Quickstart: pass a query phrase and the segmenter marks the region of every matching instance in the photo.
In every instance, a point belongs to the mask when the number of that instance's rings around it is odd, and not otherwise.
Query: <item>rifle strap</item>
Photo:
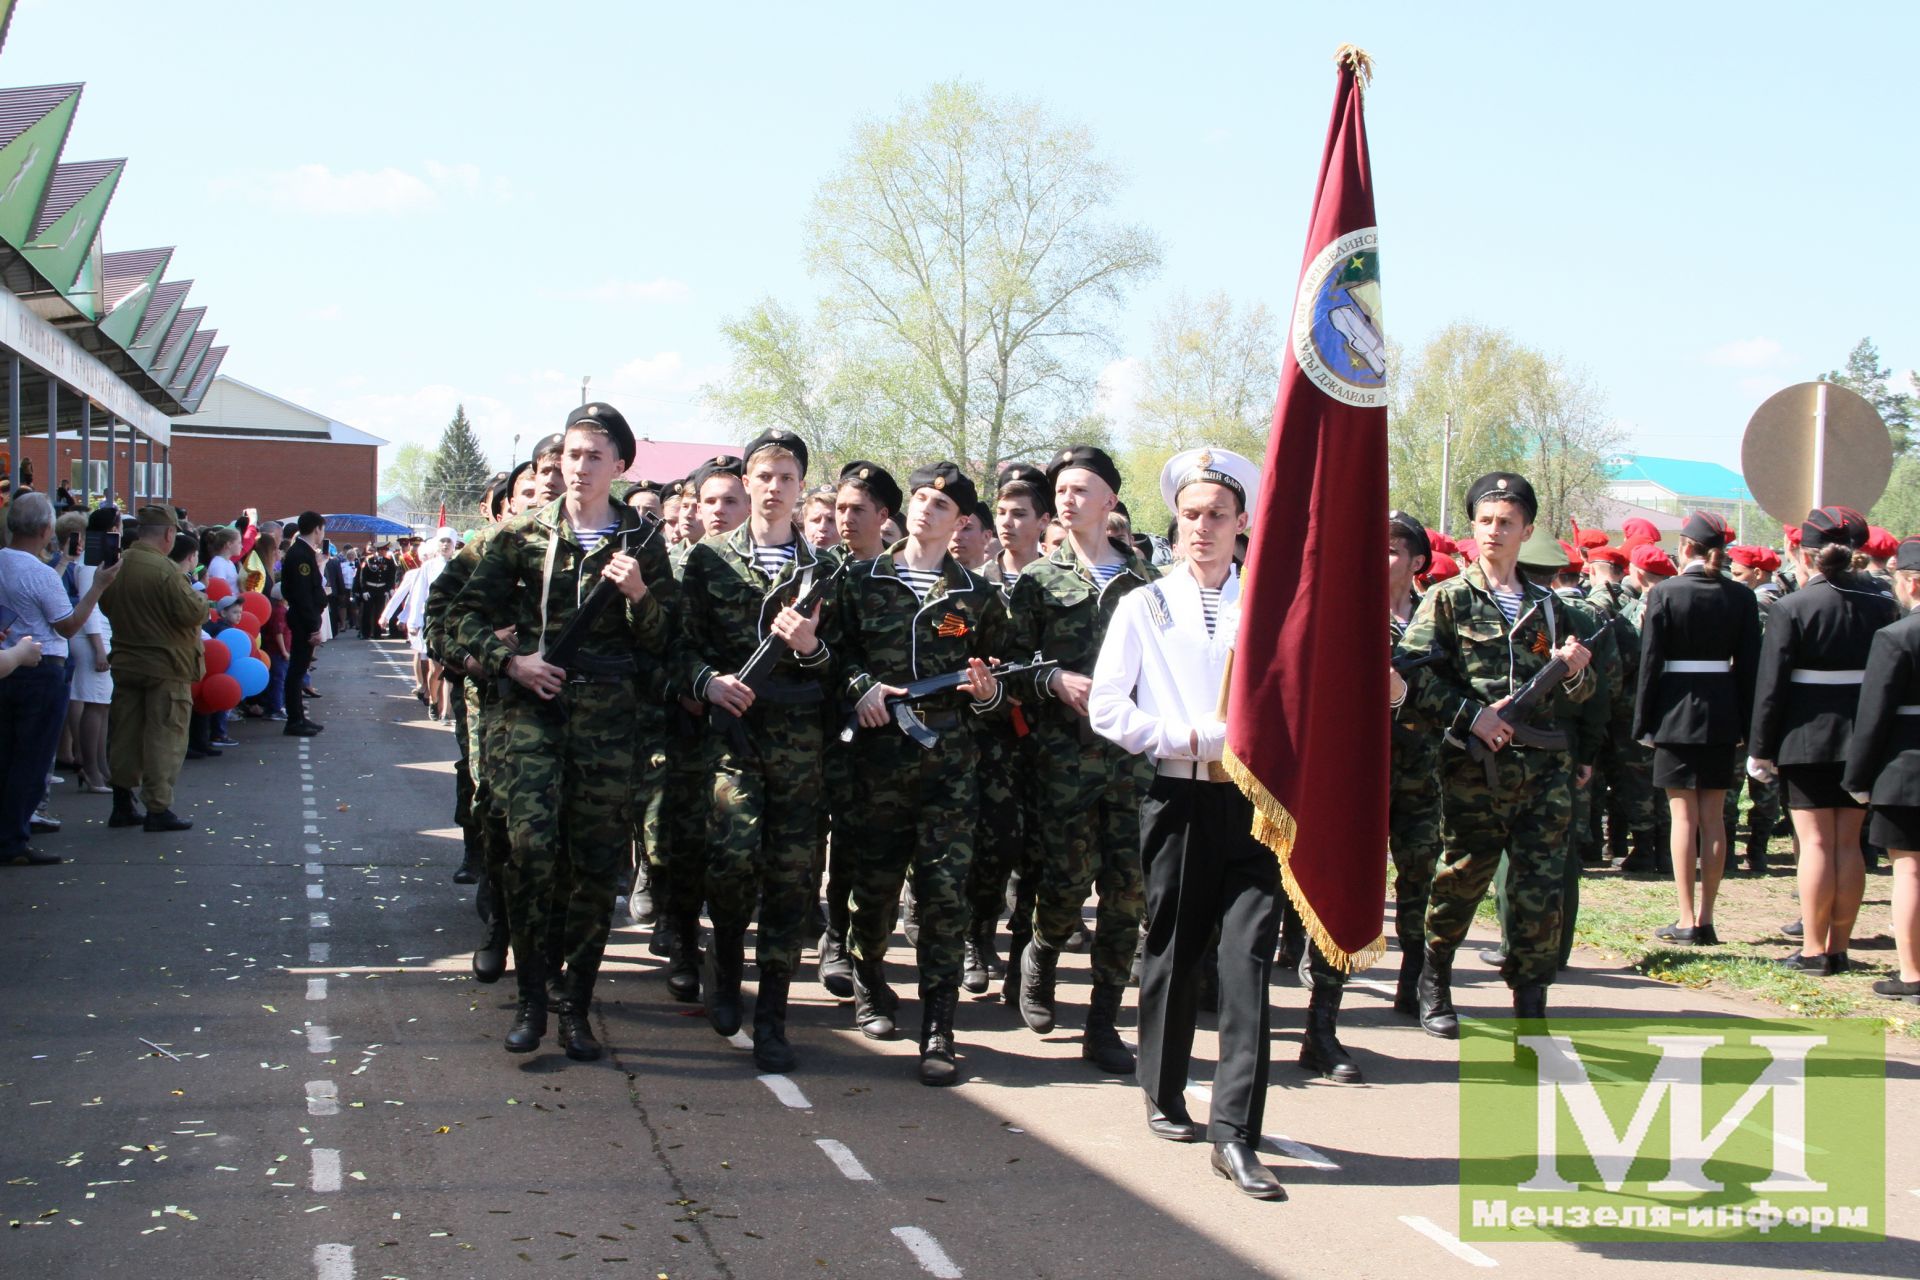
[[[548,622],[549,597],[559,541],[559,530],[557,525],[550,536],[544,560],[540,597],[540,628],[535,651],[544,659],[546,651],[545,645]]]

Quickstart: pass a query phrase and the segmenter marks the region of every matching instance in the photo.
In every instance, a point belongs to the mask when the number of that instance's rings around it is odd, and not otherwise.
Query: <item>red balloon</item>
[[[241,699],[241,690],[238,682],[232,675],[223,673],[209,676],[193,686],[193,706],[196,713],[209,715],[231,710],[238,705]]]
[[[250,656],[263,662],[268,664],[270,669],[270,661],[265,651],[256,638],[252,651]]]
[[[203,641],[203,652],[205,659],[206,674],[210,676],[225,673],[230,665],[232,654],[229,648],[216,639],[209,638]]]
[[[271,616],[272,609],[270,600],[264,595],[256,591],[244,592],[242,599],[242,609],[245,614],[256,619],[259,623],[264,624]]]
[[[238,628],[244,631],[251,637],[257,640],[262,626],[261,619],[243,612],[242,616],[235,624]]]
[[[215,578],[209,578],[206,583],[206,595],[210,601],[219,601],[232,594],[234,589],[230,583],[223,579]]]

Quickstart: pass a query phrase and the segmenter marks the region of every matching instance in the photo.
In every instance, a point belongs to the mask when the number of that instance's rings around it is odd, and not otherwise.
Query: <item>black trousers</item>
[[[385,588],[372,588],[365,593],[360,602],[358,630],[362,638],[384,636],[385,632],[380,620],[387,604],[390,592]]]
[[[1251,804],[1233,784],[1156,777],[1140,807],[1140,821],[1147,910],[1139,1012],[1138,1082],[1161,1112],[1176,1120],[1187,1115],[1184,1097],[1195,1027],[1200,969],[1216,925],[1219,930],[1218,1062],[1212,1087],[1208,1140],[1260,1143],[1270,1063],[1268,982],[1277,938],[1279,867],[1274,854],[1250,836]]]
[[[303,724],[307,718],[304,706],[303,684],[312,662],[314,651],[311,639],[312,632],[294,623],[290,660],[285,682],[285,701],[288,724]]]

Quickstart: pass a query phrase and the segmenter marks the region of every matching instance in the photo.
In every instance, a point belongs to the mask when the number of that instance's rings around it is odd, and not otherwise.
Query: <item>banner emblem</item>
[[[1377,227],[1365,227],[1342,235],[1326,246],[1306,268],[1298,294],[1290,344],[1296,363],[1316,387],[1343,403],[1359,407],[1386,406],[1386,355],[1380,287]]]

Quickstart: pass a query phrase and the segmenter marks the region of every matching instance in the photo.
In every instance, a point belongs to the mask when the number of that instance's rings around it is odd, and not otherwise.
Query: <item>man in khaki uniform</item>
[[[114,641],[110,661],[114,684],[109,716],[109,760],[113,802],[110,827],[142,825],[147,832],[185,831],[192,824],[171,812],[174,784],[184,760],[192,705],[191,684],[205,674],[201,627],[207,617],[207,604],[168,557],[179,526],[173,511],[153,504],[137,510],[137,537],[123,555],[119,574],[100,600],[113,629]],[[132,792],[140,786],[147,812],[137,810]]]

